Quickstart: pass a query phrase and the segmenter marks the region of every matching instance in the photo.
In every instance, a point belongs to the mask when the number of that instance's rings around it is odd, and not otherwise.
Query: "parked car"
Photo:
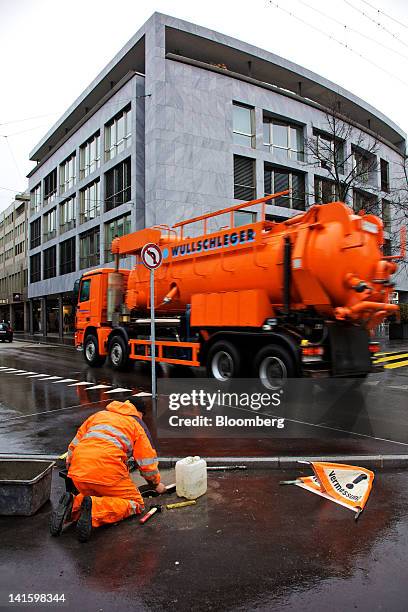
[[[7,340],[10,344],[13,340],[13,330],[9,324],[2,322],[4,323],[0,323],[0,341],[3,342]]]

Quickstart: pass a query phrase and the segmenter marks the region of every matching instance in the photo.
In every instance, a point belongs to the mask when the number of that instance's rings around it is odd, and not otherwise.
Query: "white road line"
[[[49,376],[46,378],[41,379],[44,380],[55,380],[63,378],[60,376]]]
[[[66,386],[69,386],[67,387],[80,386],[93,385],[96,383],[90,382],[78,382],[74,383]]]
[[[92,386],[94,387],[89,387],[86,389],[87,391],[91,390],[102,389],[106,389],[111,387],[111,385],[107,385],[99,384],[101,385]]]
[[[33,371],[32,371],[30,372],[17,373],[16,376],[26,376],[37,373]]]
[[[57,384],[69,382],[75,382],[76,380],[77,379],[68,378],[64,378],[66,379],[58,380],[55,381],[51,384]]]
[[[408,385],[387,385],[388,388],[403,390],[408,390]]]
[[[152,396],[152,394],[147,392],[140,392],[138,393],[133,395],[133,397],[145,397]]]
[[[50,375],[46,374],[34,374],[36,375],[31,375],[27,377],[29,378],[34,378],[47,377]]]
[[[367,385],[374,386],[378,385],[380,381],[379,380],[377,381],[368,381],[362,384]]]
[[[105,393],[107,394],[111,394],[123,392],[131,392],[132,390],[133,389],[121,388],[117,388],[110,391],[106,391]]]
[[[11,372],[7,372],[10,373],[16,374],[21,373],[27,373],[27,371],[23,370],[15,370]]]
[[[8,368],[2,371],[4,372],[1,373],[9,373],[18,372],[18,370],[14,368]]]

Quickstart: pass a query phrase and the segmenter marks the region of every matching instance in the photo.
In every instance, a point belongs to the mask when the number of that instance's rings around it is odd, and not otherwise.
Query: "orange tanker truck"
[[[141,262],[140,253],[146,243],[156,243],[162,249],[163,263],[155,272],[155,301],[156,361],[167,363],[206,367],[208,375],[222,381],[235,377],[259,377],[266,385],[277,378],[324,375],[362,377],[373,371],[373,355],[378,346],[371,339],[372,330],[385,318],[399,309],[388,301],[393,285],[391,278],[397,267],[394,258],[382,255],[383,223],[377,216],[355,213],[342,202],[312,206],[308,211],[281,222],[266,219],[266,202],[288,192],[270,196],[183,221],[171,227],[162,225],[144,229],[112,240],[115,268],[99,268],[86,272],[77,283],[76,346],[83,350],[85,359],[90,366],[101,365],[107,357],[114,369],[124,368],[131,360],[150,361],[150,272]],[[261,206],[260,220],[238,227],[234,226],[235,211],[255,205]],[[119,256],[136,255],[136,264],[132,270],[119,269]],[[212,230],[220,215],[227,215],[229,222],[227,226]],[[198,236],[192,235],[199,224]]]

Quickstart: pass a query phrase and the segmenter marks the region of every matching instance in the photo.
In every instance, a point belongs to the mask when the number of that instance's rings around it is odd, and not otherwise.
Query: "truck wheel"
[[[111,366],[116,370],[122,370],[127,368],[129,362],[128,357],[128,348],[127,344],[124,339],[120,336],[115,336],[110,340],[109,347],[109,358]]]
[[[241,368],[241,357],[236,347],[231,343],[227,341],[218,341],[209,350],[207,358],[207,373],[208,377],[214,378],[219,381],[224,382],[228,380],[239,376]]]
[[[296,370],[294,361],[288,351],[279,346],[268,345],[261,349],[256,356],[254,370],[255,376],[259,378],[264,386],[269,389],[275,389],[279,387],[281,381],[296,375]]]
[[[101,356],[99,353],[98,344],[98,340],[96,336],[89,334],[86,338],[84,344],[84,357],[89,366],[96,367],[102,366],[105,361],[105,357]]]

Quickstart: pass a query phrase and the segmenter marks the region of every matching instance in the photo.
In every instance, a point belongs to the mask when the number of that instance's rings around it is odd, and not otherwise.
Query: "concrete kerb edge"
[[[408,468],[408,455],[335,455],[331,456],[307,456],[285,457],[202,457],[206,460],[208,467],[227,466],[246,466],[247,469],[298,469],[303,465],[298,461],[317,462],[330,462],[361,465],[370,468]],[[8,459],[21,460],[41,460],[58,461],[59,456],[55,455],[37,454],[14,454],[0,453],[0,460]],[[173,468],[178,460],[183,457],[159,457],[159,464],[162,469]],[[60,460],[60,466],[66,463]]]

